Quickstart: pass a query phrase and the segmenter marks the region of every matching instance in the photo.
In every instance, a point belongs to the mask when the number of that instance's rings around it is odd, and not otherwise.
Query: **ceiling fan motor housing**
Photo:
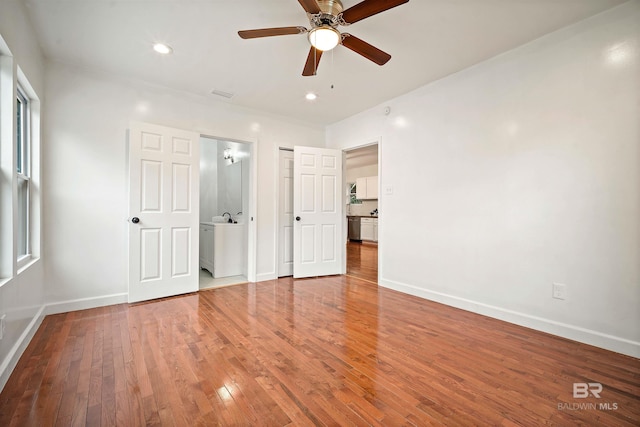
[[[313,27],[316,27],[324,25],[328,25],[335,28],[339,25],[339,20],[338,16],[343,10],[343,6],[340,0],[318,0],[317,3],[321,12],[318,14],[310,16],[310,20]]]
[[[318,0],[318,5],[320,9],[323,13],[332,15],[336,16],[343,11],[343,6],[340,0]]]

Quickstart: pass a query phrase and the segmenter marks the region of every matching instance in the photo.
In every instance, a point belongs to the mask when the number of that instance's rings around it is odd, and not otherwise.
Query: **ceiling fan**
[[[410,0],[365,0],[345,10],[340,0],[298,0],[300,4],[307,13],[311,28],[297,26],[259,29],[238,31],[239,36],[244,39],[299,34],[307,34],[311,47],[302,73],[303,77],[315,75],[323,52],[330,50],[340,44],[370,60],[379,65],[384,65],[391,58],[389,54],[348,33],[341,33],[337,30],[337,26],[346,26],[408,2]]]

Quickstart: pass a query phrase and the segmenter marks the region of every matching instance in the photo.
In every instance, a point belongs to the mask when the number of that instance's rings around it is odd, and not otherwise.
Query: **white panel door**
[[[342,152],[337,150],[307,147],[294,147],[294,245],[293,251],[294,267],[294,278],[329,275],[342,273],[342,257],[341,244],[343,243],[342,234]]]
[[[132,122],[130,126],[129,145],[129,303],[197,291],[199,274],[198,261],[199,202],[199,134],[145,123]]]
[[[278,277],[289,276],[293,275],[293,223],[294,219],[293,210],[293,183],[294,161],[294,152],[280,149],[279,156],[279,221],[278,272]]]

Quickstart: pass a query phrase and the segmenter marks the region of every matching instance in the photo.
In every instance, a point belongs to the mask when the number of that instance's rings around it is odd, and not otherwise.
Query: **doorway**
[[[199,233],[200,247],[199,264],[200,268],[199,281],[199,289],[208,289],[248,282],[249,216],[250,208],[251,144],[217,138],[202,136],[200,140],[200,222]]]
[[[378,157],[379,147],[378,142],[345,151],[345,174],[347,223],[353,225],[346,237],[346,274],[377,283],[378,279],[378,253],[379,235],[378,231],[379,197],[379,161]],[[352,230],[359,225],[359,230]]]

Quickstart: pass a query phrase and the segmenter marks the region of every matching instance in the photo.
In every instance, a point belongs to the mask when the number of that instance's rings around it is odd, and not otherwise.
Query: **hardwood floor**
[[[361,242],[363,243],[357,242],[347,241],[347,275],[356,277],[376,283],[378,282],[378,247],[377,243]]]
[[[635,359],[395,292],[350,276],[298,280],[288,279],[227,287],[141,304],[112,306],[46,317],[0,396],[0,426],[59,426],[226,425],[249,426],[366,425],[386,426],[409,425],[527,425],[601,425],[612,426],[637,425],[640,418],[640,362]],[[573,383],[602,383],[600,398],[573,398]]]

